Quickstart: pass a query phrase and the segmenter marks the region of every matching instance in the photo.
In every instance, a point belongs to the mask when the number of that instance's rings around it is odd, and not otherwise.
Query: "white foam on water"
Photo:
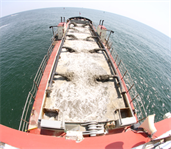
[[[5,24],[7,25],[0,26],[0,30],[1,29],[9,25],[10,24]]]

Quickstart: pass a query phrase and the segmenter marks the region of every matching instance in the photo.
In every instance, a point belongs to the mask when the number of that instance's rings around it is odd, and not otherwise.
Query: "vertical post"
[[[112,53],[113,55],[113,51],[114,51],[112,47],[111,55]]]
[[[116,62],[118,55],[117,55],[115,59],[115,63]]]
[[[102,20],[101,29],[102,29],[103,24],[104,20]]]
[[[138,94],[131,100],[132,103],[135,99],[135,98],[139,96]]]
[[[40,65],[40,69],[43,76],[43,71]]]
[[[132,88],[134,85],[134,83],[129,89],[127,92],[129,92]]]
[[[109,46],[109,48],[111,48],[113,43],[112,42]]]
[[[147,118],[148,117],[145,117],[139,120],[137,121],[139,122]]]
[[[110,37],[111,33],[113,33],[115,32],[111,30],[108,37],[106,44],[106,46],[108,42]]]
[[[53,37],[54,35],[54,30],[52,26]]]
[[[121,62],[121,59],[117,67],[118,69]]]
[[[63,17],[64,19],[64,23],[65,21],[65,17]]]
[[[46,60],[46,65],[48,63],[47,56],[47,54],[45,58]]]
[[[48,58],[49,60],[50,55],[49,51],[48,49],[47,56],[48,54]]]
[[[62,16],[61,18],[61,23],[62,21]]]
[[[101,19],[99,22],[99,25],[101,25]]]
[[[25,122],[26,123],[30,123],[28,122],[23,119],[21,120]]]
[[[29,93],[32,97],[35,101],[35,98],[31,93],[30,91]]]
[[[104,19],[103,21],[102,19],[102,27],[103,25]]]
[[[106,42],[106,46],[108,44],[109,38],[111,34],[111,33],[110,31],[108,38]]]
[[[38,90],[38,86],[36,82],[35,81],[34,79],[33,81],[37,88]]]
[[[127,69],[126,71],[121,79],[122,80],[126,74],[127,73]]]
[[[112,48],[108,51],[110,51],[111,54],[113,49],[114,48]]]

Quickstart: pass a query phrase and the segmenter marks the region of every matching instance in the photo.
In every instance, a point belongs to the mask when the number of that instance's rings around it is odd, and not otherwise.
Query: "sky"
[[[171,37],[171,0],[107,0],[103,1],[99,0],[0,0],[0,17],[2,17],[16,13],[24,11],[43,8],[58,7],[71,7],[86,8],[100,10],[117,14],[130,18],[145,24],[161,32],[170,37]]]

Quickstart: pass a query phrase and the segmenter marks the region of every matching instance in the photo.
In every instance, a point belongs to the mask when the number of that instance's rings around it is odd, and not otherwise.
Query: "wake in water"
[[[0,26],[0,30],[1,29],[8,26],[10,24],[5,24],[7,25]]]

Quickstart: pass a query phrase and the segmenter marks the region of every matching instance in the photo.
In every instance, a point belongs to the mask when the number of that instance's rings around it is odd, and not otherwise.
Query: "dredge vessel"
[[[139,120],[135,110],[133,102],[136,98],[132,99],[127,88],[124,78],[125,74],[121,75],[119,68],[120,63],[117,65],[111,54],[112,49],[109,40],[109,36],[115,31],[107,30],[101,20],[96,30],[91,20],[83,17],[71,17],[65,23],[65,18],[61,18],[61,22],[56,26],[50,26],[53,32],[52,43],[38,70],[33,83],[33,88],[29,93],[25,104],[20,123],[19,130],[15,130],[1,125],[2,134],[1,141],[6,145],[10,145],[17,148],[133,148],[154,147],[161,144],[168,145],[171,132],[171,122],[170,113],[165,114],[165,119],[154,124],[154,115],[147,116],[145,111]],[[163,134],[162,138],[157,138]],[[57,27],[56,31],[53,29]]]

